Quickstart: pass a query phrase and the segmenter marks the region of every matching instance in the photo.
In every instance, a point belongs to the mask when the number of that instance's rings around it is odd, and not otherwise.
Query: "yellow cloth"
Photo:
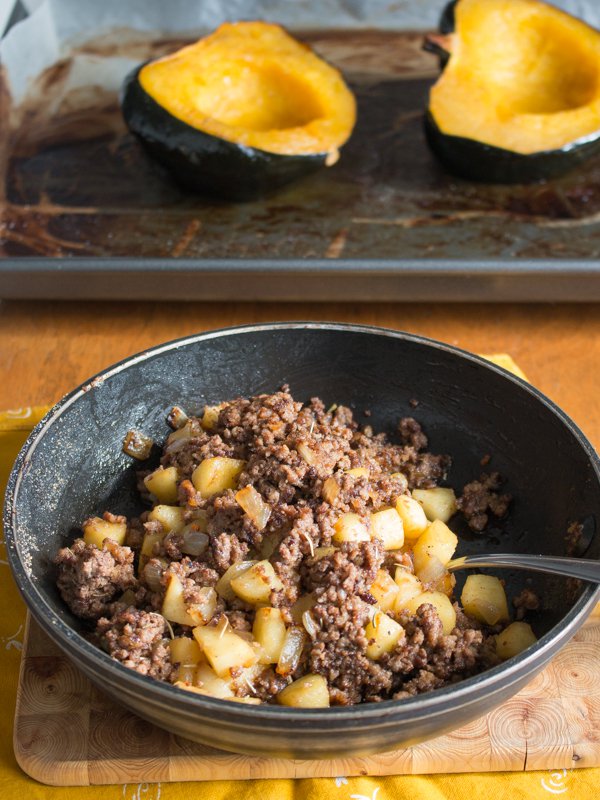
[[[522,773],[484,773],[451,775],[304,779],[300,780],[222,781],[190,783],[135,784],[69,788],[45,786],[34,781],[21,771],[15,760],[12,748],[12,731],[19,666],[26,611],[10,575],[3,544],[0,550],[0,570],[4,570],[0,588],[0,701],[3,712],[0,716],[0,799],[5,800],[37,800],[41,798],[53,800],[190,800],[337,800],[461,800],[467,798],[491,797],[495,800],[538,800],[562,793],[566,800],[589,800],[596,797],[600,783],[600,768]],[[0,413],[0,481],[3,488],[17,453],[32,426],[40,420],[45,408],[33,408]],[[512,361],[503,356],[495,360],[504,367],[512,368]]]

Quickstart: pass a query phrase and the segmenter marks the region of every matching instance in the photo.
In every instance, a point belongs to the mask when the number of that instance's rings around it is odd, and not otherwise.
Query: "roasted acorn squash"
[[[339,72],[277,25],[260,22],[225,23],[212,34],[166,57],[146,63],[132,72],[125,80],[122,96],[123,115],[130,130],[138,136],[149,152],[169,168],[178,180],[191,188],[234,199],[252,198],[324,166],[332,165],[339,158],[339,149],[350,136],[356,117],[355,99]]]
[[[426,46],[441,55],[442,75],[431,90],[426,118],[426,134],[431,147],[441,160],[452,172],[471,179],[503,183],[526,182],[559,175],[600,151],[600,32],[560,10],[537,0],[456,0],[445,9],[440,26],[441,36],[430,36]]]

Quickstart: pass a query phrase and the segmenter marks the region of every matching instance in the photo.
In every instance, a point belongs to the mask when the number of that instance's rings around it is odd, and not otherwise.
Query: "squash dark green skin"
[[[124,119],[130,131],[135,134],[148,152],[168,169],[179,183],[188,189],[230,200],[242,201],[254,199],[325,166],[327,153],[310,155],[286,155],[271,153],[218,138],[186,124],[172,115],[155,101],[140,85],[139,76],[143,63],[126,77],[122,87],[121,106]]]
[[[506,184],[528,183],[558,177],[567,173],[592,157],[600,154],[600,130],[592,136],[571,142],[559,149],[523,154],[500,148],[472,139],[445,134],[439,127],[429,109],[424,120],[426,138],[431,149],[450,172],[473,181]],[[455,31],[455,8],[459,0],[451,0],[443,10],[439,25],[440,33],[447,34]],[[439,56],[441,70],[445,67],[450,57],[449,53],[434,46],[427,48]]]
[[[425,134],[430,147],[445,167],[455,175],[474,181],[505,184],[528,183],[561,176],[596,154],[600,156],[600,131],[591,139],[575,141],[558,150],[549,150],[526,155],[499,148],[479,141],[445,134],[440,130],[431,113],[427,111],[425,119]]]
[[[453,33],[455,29],[455,7],[458,0],[452,0],[447,5],[442,12],[438,26],[440,34],[445,35]],[[426,38],[423,45],[423,49],[434,54],[438,57],[439,61],[440,70],[444,69],[450,57],[450,53],[445,50],[433,40]]]

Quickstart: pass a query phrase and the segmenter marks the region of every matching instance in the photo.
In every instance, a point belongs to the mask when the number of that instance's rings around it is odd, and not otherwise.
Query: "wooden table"
[[[212,328],[273,320],[329,320],[380,325],[430,336],[479,353],[509,352],[536,385],[568,411],[596,446],[600,448],[600,415],[598,367],[600,360],[600,305],[454,305],[264,304],[59,303],[9,302],[0,304],[0,409],[51,403],[79,383],[115,361],[160,342]],[[517,744],[511,739],[511,761],[488,757],[489,738],[481,732],[495,727],[479,720],[471,731],[471,740],[459,732],[402,754],[407,763],[373,757],[366,768],[373,775],[464,770],[570,768],[576,751],[579,766],[597,763],[597,745],[564,734],[564,723],[555,737],[555,717],[543,717],[548,709],[554,713],[554,703],[538,702],[535,691],[548,692],[548,676],[562,684],[569,681],[556,670],[571,669],[570,663],[557,661],[520,695],[495,712],[516,737]],[[79,760],[57,759],[52,744],[46,753],[43,738],[31,738],[27,725],[20,741],[20,763],[29,765],[28,772],[59,783],[82,784],[93,782],[138,781],[135,741],[123,749],[120,743],[105,772],[105,761],[87,756]],[[260,759],[248,760],[193,745],[178,762],[173,756],[174,748],[160,745],[152,780],[186,780],[228,775],[244,778],[291,774],[284,762],[283,773],[274,772],[273,763]],[[366,765],[345,763],[341,772],[329,762],[321,773],[313,767],[294,762],[294,775],[364,773]],[[58,682],[45,670],[33,689],[21,694],[31,705],[40,694],[45,715],[48,711],[45,681]],[[584,631],[572,647],[597,648],[596,628]],[[29,726],[33,711],[22,698],[21,713]],[[595,717],[589,713],[590,737],[596,742]],[[40,652],[26,652],[26,663],[39,661]],[[577,655],[578,673],[586,674],[582,656]],[[142,761],[144,780],[148,780],[146,749]],[[52,661],[78,675],[62,658]],[[63,762],[73,767],[66,775],[57,770]],[[525,732],[533,730],[534,738],[524,741]],[[581,717],[576,717],[576,731],[581,728]],[[475,754],[472,761],[465,761],[467,753]],[[564,709],[571,709],[572,695]],[[563,659],[574,651],[564,650]],[[103,754],[106,743],[100,739]],[[33,669],[27,675],[38,676]]]
[[[504,351],[510,353],[532,381],[564,409],[581,426],[596,448],[600,448],[600,305],[465,305],[339,304],[179,303],[49,303],[16,301],[0,303],[0,409],[55,402],[61,395],[110,364],[154,344],[208,329],[246,323],[280,320],[326,320],[381,325],[433,337],[475,352],[488,353]]]

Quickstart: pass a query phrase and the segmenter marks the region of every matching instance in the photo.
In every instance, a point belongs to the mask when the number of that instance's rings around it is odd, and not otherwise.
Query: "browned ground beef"
[[[518,595],[513,598],[513,605],[516,610],[515,616],[517,620],[522,620],[528,611],[534,611],[540,609],[540,601],[538,596],[532,589],[524,588]]]
[[[172,670],[169,654],[168,638],[166,638],[167,626],[164,617],[160,614],[138,610],[133,606],[117,612],[111,619],[102,617],[98,622],[96,631],[100,645],[115,659],[121,662],[126,666],[144,675],[163,680],[168,680]]]
[[[490,513],[499,518],[505,516],[512,497],[508,494],[499,494],[502,483],[502,479],[498,472],[489,474],[482,474],[478,481],[471,482],[464,487],[462,496],[457,499],[457,506],[462,512],[470,527],[473,531],[480,532],[487,526]]]
[[[136,581],[134,573],[134,552],[128,547],[122,547],[109,539],[105,540],[101,550],[94,545],[88,545],[81,539],[77,539],[71,546],[61,549],[55,559],[58,570],[57,584],[62,597],[75,615],[84,618],[97,618],[106,612],[108,604],[114,599],[117,594],[135,585]]]
[[[179,580],[186,606],[200,602],[232,565],[247,559],[268,559],[283,587],[271,590],[269,604],[281,610],[285,626],[300,625],[291,608],[299,597],[311,594],[313,626],[295,670],[284,678],[272,664],[257,668],[251,677],[235,674],[234,693],[271,703],[288,682],[310,672],[326,677],[331,703],[343,705],[407,697],[469,676],[496,662],[492,630],[467,617],[457,605],[456,627],[446,636],[434,606],[423,603],[414,614],[397,618],[405,631],[392,650],[376,660],[367,656],[369,641],[365,631],[376,600],[370,591],[379,569],[388,569],[393,578],[397,564],[411,571],[413,566],[411,546],[385,553],[380,540],[342,542],[333,550],[316,551],[331,546],[336,523],[342,514],[354,513],[368,525],[371,513],[393,505],[398,497],[412,489],[435,487],[445,477],[451,458],[427,452],[428,441],[418,422],[410,416],[399,421],[396,443],[366,427],[360,430],[348,407],[327,407],[315,397],[305,406],[295,401],[284,386],[281,392],[223,403],[210,431],[203,428],[199,418],[181,416],[182,424],[163,449],[161,466],[178,468],[178,505],[183,508],[185,524],[203,516],[208,543],[201,555],[189,556],[181,529],[162,536],[162,524],[145,514],[128,524],[126,548],[105,539],[102,550],[79,539],[56,556],[59,589],[75,615],[96,620],[95,640],[115,659],[138,672],[162,680],[178,680],[177,664],[171,664],[167,635],[192,638],[192,627],[175,622],[167,623],[161,613],[166,592],[174,576]],[[482,530],[489,513],[502,517],[511,498],[499,494],[500,478],[494,473],[466,486],[458,503],[473,529]],[[192,484],[193,471],[205,458],[237,458],[245,462],[236,487],[206,498]],[[219,597],[209,626],[229,627],[243,638],[250,639],[256,610],[238,597]],[[236,500],[236,489],[252,485],[271,511],[267,523],[261,531]],[[161,539],[139,556],[146,536]],[[143,482],[147,469],[140,478],[141,497],[153,502]],[[366,467],[368,475],[347,471]],[[524,594],[522,606],[532,607]]]

